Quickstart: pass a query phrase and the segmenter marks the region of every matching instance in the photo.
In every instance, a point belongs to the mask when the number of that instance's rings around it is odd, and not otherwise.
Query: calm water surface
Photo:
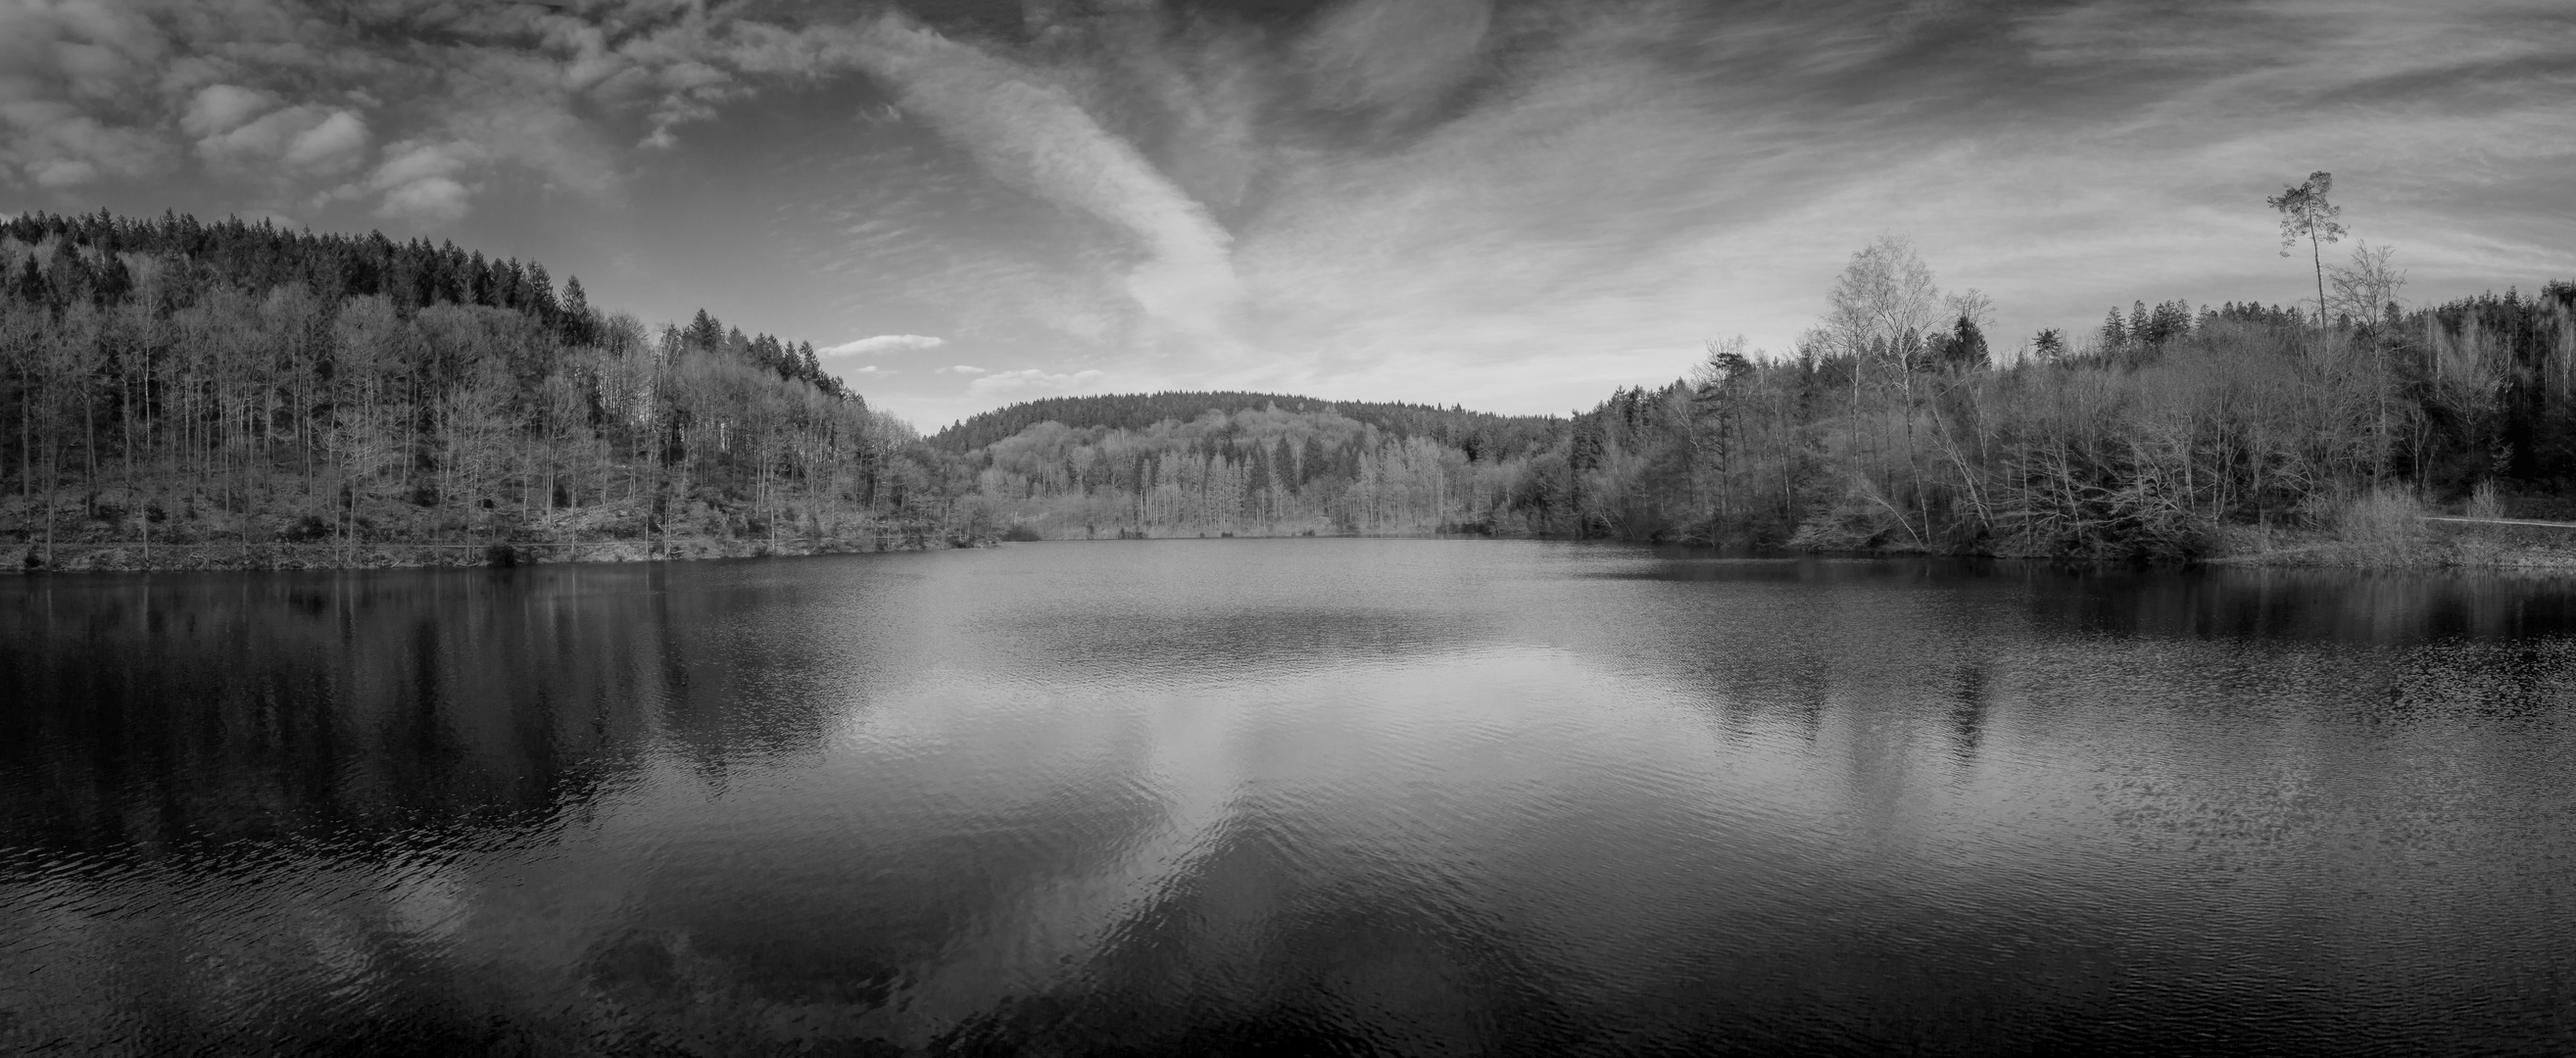
[[[0,584],[0,1053],[1051,1054],[1691,1054],[1745,1052],[2569,1053],[2576,1035],[2576,593],[2546,582],[2250,572],[2080,575],[2021,565],[1725,559],[1622,547],[1478,541],[1234,540],[1030,544],[980,552],[498,571],[38,578]]]

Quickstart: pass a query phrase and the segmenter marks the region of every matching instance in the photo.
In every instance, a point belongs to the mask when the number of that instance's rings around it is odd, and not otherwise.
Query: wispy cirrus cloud
[[[1433,108],[1474,73],[1495,16],[1492,0],[1356,0],[1329,11],[1296,48],[1296,60],[1313,102],[1327,110],[1374,110],[1401,121]]]
[[[730,58],[750,69],[809,74],[848,65],[892,86],[900,105],[974,157],[988,177],[1111,225],[1141,258],[1126,271],[1125,290],[1147,317],[1200,342],[1226,339],[1243,294],[1231,260],[1233,237],[1130,142],[1110,131],[1047,69],[952,38],[897,11],[889,11],[851,27],[798,34],[747,26]]]
[[[2576,10],[2522,0],[2114,0],[1716,5],[1678,0],[1315,0],[1291,10],[1219,0],[1072,0],[985,9],[900,0],[859,11],[789,0],[727,7],[677,0],[520,4],[0,0],[0,188],[35,208],[204,201],[206,211],[293,212],[319,223],[533,239],[559,216],[591,218],[578,237],[618,243],[581,265],[597,300],[678,319],[707,304],[752,330],[865,337],[823,350],[845,358],[938,349],[985,369],[871,373],[872,398],[942,420],[993,400],[1095,387],[1255,387],[1559,411],[1610,386],[1678,376],[1707,335],[1741,332],[1778,351],[1811,321],[1849,252],[1887,230],[1911,233],[1946,284],[1995,294],[2005,347],[2040,326],[2086,326],[2113,302],[2293,298],[2305,279],[2275,258],[2263,196],[2315,169],[2331,169],[2355,231],[2397,247],[2426,297],[2576,273]]]

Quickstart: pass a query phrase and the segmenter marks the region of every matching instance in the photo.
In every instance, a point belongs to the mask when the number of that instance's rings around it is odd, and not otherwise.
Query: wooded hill
[[[1422,437],[1453,446],[1476,457],[1495,460],[1532,452],[1557,439],[1566,422],[1554,416],[1505,416],[1450,407],[1384,402],[1338,402],[1298,396],[1230,391],[1169,391],[1156,393],[1056,397],[1024,402],[972,416],[931,436],[933,446],[960,453],[989,445],[1039,423],[1054,422],[1076,429],[1145,430],[1164,421],[1192,423],[1212,412],[1222,414],[1273,409],[1290,413],[1333,413],[1396,438]]]
[[[180,215],[135,219],[101,215],[14,217],[0,232],[0,538],[24,541],[30,566],[417,562],[427,544],[478,557],[491,548],[560,556],[577,544],[698,554],[866,546],[934,537],[946,511],[934,461],[908,430],[817,369],[810,345],[742,334],[701,312],[688,326],[654,328],[590,307],[576,279],[557,289],[542,266],[380,236],[317,235],[231,220],[210,224]]]
[[[1285,535],[1305,533],[1416,533],[1463,529],[1470,496],[1493,486],[1490,477],[1528,457],[1485,458],[1500,445],[1444,442],[1434,433],[1398,433],[1317,403],[1292,412],[1276,401],[1234,412],[1211,409],[1188,421],[1165,418],[1140,428],[1043,421],[960,457],[973,476],[959,508],[1018,537]]]

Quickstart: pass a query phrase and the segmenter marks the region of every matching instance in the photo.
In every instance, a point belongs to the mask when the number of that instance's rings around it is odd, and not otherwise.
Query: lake
[[[1041,543],[944,553],[480,570],[32,577],[0,587],[0,1052],[508,1054],[1682,1054],[1882,1051],[2400,1054],[2576,1052],[2576,590],[2560,581],[2279,571],[2077,571],[2018,563],[1740,558],[1616,545],[1458,540],[1293,539]]]

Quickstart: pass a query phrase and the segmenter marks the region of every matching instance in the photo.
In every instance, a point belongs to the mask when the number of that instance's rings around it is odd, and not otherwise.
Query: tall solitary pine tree
[[[2282,256],[2288,257],[2302,236],[2310,242],[2318,292],[2318,325],[2322,331],[2326,320],[2326,302],[2321,251],[2321,244],[2337,242],[2347,231],[2337,220],[2341,209],[2326,199],[2332,183],[2331,173],[2317,170],[2302,184],[2287,188],[2282,194],[2267,198],[2267,204],[2281,213]]]

